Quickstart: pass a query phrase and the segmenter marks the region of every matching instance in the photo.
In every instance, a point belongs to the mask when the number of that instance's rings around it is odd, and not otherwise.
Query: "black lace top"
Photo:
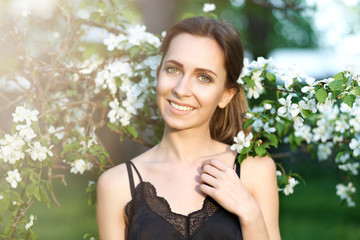
[[[125,206],[125,214],[128,219],[127,235],[130,240],[160,240],[164,239],[169,240],[182,239],[205,240],[237,240],[242,239],[241,229],[238,217],[222,208],[218,203],[208,196],[204,200],[203,205],[201,209],[191,213],[186,216],[172,212],[170,207],[166,199],[157,195],[155,187],[149,182],[144,182],[135,166],[131,161],[126,163],[128,171],[132,196],[132,200]],[[131,165],[139,176],[140,182],[135,188]],[[240,176],[240,165],[236,164],[236,171]]]

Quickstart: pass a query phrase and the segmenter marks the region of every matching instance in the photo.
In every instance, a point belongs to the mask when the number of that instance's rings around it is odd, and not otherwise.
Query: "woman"
[[[202,17],[186,19],[172,27],[167,33],[162,46],[162,60],[157,71],[157,104],[165,123],[164,134],[159,144],[125,164],[121,164],[105,172],[98,181],[97,204],[97,218],[100,238],[104,240],[119,239],[280,239],[278,223],[278,194],[274,162],[270,158],[248,157],[240,166],[236,160],[237,153],[229,149],[234,137],[242,128],[242,118],[247,105],[243,90],[236,83],[243,66],[243,47],[236,31],[229,25],[223,22]]]

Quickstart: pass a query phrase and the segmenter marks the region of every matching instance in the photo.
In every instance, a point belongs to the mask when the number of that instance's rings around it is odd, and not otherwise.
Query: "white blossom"
[[[357,132],[360,132],[360,109],[358,109],[357,112],[358,114],[353,117],[355,118],[351,118],[349,121],[349,125]]]
[[[338,168],[344,171],[348,171],[351,172],[352,175],[358,175],[358,169],[360,165],[360,163],[358,162],[353,162],[355,163],[350,163],[342,164],[338,165]]]
[[[302,117],[298,116],[293,118],[294,124],[294,128],[296,128],[294,129],[299,128],[303,126],[304,119]]]
[[[249,68],[249,60],[246,58],[244,58],[243,67],[242,71],[240,75],[240,77],[241,79],[245,77],[250,75],[251,73],[250,69]],[[242,79],[241,82],[243,82]]]
[[[50,134],[54,134],[54,136],[60,140],[62,140],[65,136],[65,128],[62,126],[56,128],[52,125],[50,125],[48,129],[48,131]]]
[[[132,68],[130,64],[130,63],[119,60],[120,61],[116,61],[108,65],[107,68],[109,71],[112,77],[126,76],[131,77],[133,74]]]
[[[272,105],[268,103],[265,103],[264,106],[265,111],[266,110],[270,110],[272,107]]]
[[[317,153],[318,159],[319,161],[326,160],[327,160],[330,155],[331,155],[332,151],[333,144],[332,142],[328,142],[324,144],[319,144]]]
[[[26,125],[31,125],[32,122],[36,122],[38,121],[38,117],[39,111],[37,110],[30,110],[23,106],[17,106],[15,110],[15,113],[12,114],[13,118],[13,122],[26,122]]]
[[[35,218],[34,219],[34,215],[31,215],[30,218],[30,222],[25,225],[25,229],[28,230],[33,226]]]
[[[309,110],[313,113],[316,113],[317,112],[316,103],[315,99],[310,99],[310,100],[305,97],[302,98],[304,99],[300,101],[299,104],[300,111],[303,117],[305,117],[302,112],[303,109],[308,110]]]
[[[317,104],[317,108],[322,112],[330,111],[331,110],[335,100],[331,100],[331,95],[332,95],[331,91],[328,95],[328,96],[325,101],[325,102],[320,104],[320,103]]]
[[[264,126],[262,120],[260,119],[256,119],[251,126],[255,132],[259,132],[262,127]]]
[[[146,32],[146,27],[145,25],[141,25],[137,24],[139,25],[132,26],[128,28],[128,34],[127,38],[129,43],[136,46],[139,46],[141,42],[146,42],[154,46],[155,47],[159,47],[161,43],[159,38],[152,34],[148,32]]]
[[[344,133],[348,128],[349,130],[350,126],[347,122],[347,119],[344,119],[344,117],[340,117],[342,118],[336,120],[335,123],[335,131],[342,133]]]
[[[5,134],[4,138],[0,140],[0,158],[1,160],[2,158],[5,163],[15,164],[17,161],[25,158],[25,155],[22,149],[25,143],[23,139],[21,138],[16,134],[12,136],[8,134]]]
[[[314,128],[313,131],[314,136],[313,138],[313,142],[316,142],[320,140],[324,143],[327,142],[328,139],[331,139],[332,135],[332,131],[333,127],[330,125],[329,121],[325,118],[321,118],[321,119],[316,122],[318,123],[316,123],[318,127]]]
[[[288,184],[284,187],[283,191],[285,195],[288,195],[293,193],[295,191],[293,190],[295,186],[299,183],[295,178],[289,177]]]
[[[294,81],[293,77],[291,75],[287,74],[286,75],[282,75],[281,77],[281,80],[285,81],[284,82],[285,88],[288,90],[290,90],[290,87],[293,85]]]
[[[348,160],[350,159],[350,155],[349,153],[345,153],[343,154],[339,157],[336,158],[336,162],[339,163],[344,163]]]
[[[262,80],[264,79],[261,77],[262,71],[260,70],[258,70],[253,72],[251,78],[254,82],[254,87],[248,87],[248,97],[251,98],[257,99],[263,91]]]
[[[278,100],[281,105],[282,105],[278,110],[278,114],[289,119],[295,118],[299,113],[300,111],[298,104],[296,104],[292,103],[291,98],[292,100],[293,95],[289,94],[286,98],[287,99],[281,98]]]
[[[22,180],[19,171],[18,173],[18,169],[14,169],[12,172],[11,170],[7,172],[7,176],[8,175],[5,179],[8,183],[10,183],[12,188],[16,188],[18,184],[18,182],[20,182]]]
[[[119,109],[120,111],[119,103],[117,98],[114,99],[114,100],[109,103],[109,105],[111,109],[107,115],[107,116],[109,119],[111,123],[115,123],[119,117]]]
[[[241,76],[240,76],[237,81],[237,84],[240,85],[244,85],[244,81],[243,81]]]
[[[82,159],[78,159],[71,163],[71,167],[70,172],[75,174],[79,173],[82,174],[87,170],[91,170],[91,169],[93,165],[90,163],[86,162]]]
[[[243,131],[240,131],[236,137],[234,137],[234,139],[235,145],[234,143],[231,147],[230,146],[231,150],[236,150],[239,154],[244,147],[248,147],[250,146],[250,142],[253,137],[252,133],[250,132],[246,137],[245,134]]]
[[[353,151],[353,154],[355,157],[360,156],[360,141],[358,139],[354,138],[353,138],[350,143],[349,146]]]
[[[277,130],[276,129],[275,127],[270,127],[270,126],[269,122],[266,122],[264,126],[264,131],[269,133],[273,133]]]
[[[356,192],[356,188],[354,186],[352,182],[349,182],[347,186],[346,186],[343,184],[337,184],[336,187],[336,193],[340,198],[342,200],[346,200],[348,206],[351,207],[355,207],[355,203],[352,199],[351,195],[355,193]]]
[[[209,3],[205,3],[202,10],[204,11],[202,12],[210,12],[215,10],[216,8],[215,4]]]
[[[15,129],[18,131],[20,137],[22,137],[25,141],[29,142],[30,141],[37,136],[31,127],[32,126],[26,125],[17,125]]]
[[[311,143],[312,137],[313,139],[313,133],[312,135],[311,130],[312,128],[308,125],[304,125],[298,128],[295,128],[295,132],[294,133],[296,137],[300,137],[305,140],[308,144]]]
[[[49,156],[53,156],[53,153],[50,151],[51,147],[49,149],[43,146],[42,147],[40,142],[34,142],[34,143],[29,145],[29,149],[25,150],[25,151],[29,153],[32,160],[37,161],[42,161],[46,159],[48,155]]]
[[[112,51],[116,48],[118,47],[119,43],[126,40],[126,38],[123,34],[119,34],[117,37],[115,34],[111,33],[109,33],[108,38],[105,38],[103,41],[104,45],[106,45],[108,51]]]
[[[309,97],[312,97],[315,93],[315,86],[316,86],[318,82],[315,82],[315,78],[310,77],[306,77],[308,78],[305,78],[305,82],[309,85],[307,86],[305,86],[300,90],[304,93],[309,93]]]

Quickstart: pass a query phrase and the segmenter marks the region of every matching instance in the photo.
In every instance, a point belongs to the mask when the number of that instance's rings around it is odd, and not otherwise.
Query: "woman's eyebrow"
[[[202,68],[196,68],[195,71],[200,72],[209,72],[213,74],[213,76],[214,74],[216,78],[217,76],[217,74],[211,70],[210,69]]]
[[[182,64],[179,62],[175,60],[170,59],[170,60],[165,61],[165,63],[171,63],[176,65],[182,68],[183,68],[183,64]]]
[[[209,72],[216,76],[217,78],[217,74],[213,71],[209,69],[203,68],[196,68],[195,71],[198,72]],[[165,61],[165,63],[172,63],[182,68],[183,68],[183,64],[182,64],[179,62],[175,60],[170,59],[170,60]]]

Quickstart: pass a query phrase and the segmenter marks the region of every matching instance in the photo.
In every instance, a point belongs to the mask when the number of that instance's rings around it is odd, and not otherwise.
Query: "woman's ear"
[[[218,103],[218,107],[221,108],[225,108],[226,106],[231,100],[235,95],[237,93],[238,89],[236,88],[229,88],[231,89],[226,89],[224,93],[220,102]]]

